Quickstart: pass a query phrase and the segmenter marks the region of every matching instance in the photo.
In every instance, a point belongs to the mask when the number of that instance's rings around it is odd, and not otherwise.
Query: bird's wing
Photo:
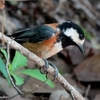
[[[50,38],[55,34],[56,34],[56,30],[50,26],[46,25],[42,25],[38,26],[34,28],[30,28],[23,30],[17,32],[12,35],[12,36],[15,40],[16,41],[20,43],[25,42],[36,43],[41,42]]]

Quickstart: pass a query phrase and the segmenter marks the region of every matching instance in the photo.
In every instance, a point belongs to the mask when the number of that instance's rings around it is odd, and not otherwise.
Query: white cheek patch
[[[63,30],[64,34],[72,39],[75,43],[83,45],[83,44],[85,40],[86,39],[81,40],[79,39],[79,35],[75,29],[71,28],[65,30]]]

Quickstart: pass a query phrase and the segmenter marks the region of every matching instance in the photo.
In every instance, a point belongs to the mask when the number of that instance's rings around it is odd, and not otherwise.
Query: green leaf
[[[6,59],[7,58],[7,54],[5,50],[3,49],[1,49],[1,51],[4,55]]]
[[[4,63],[0,57],[0,70],[6,79],[7,77],[8,79],[8,77],[5,67],[6,69],[6,67]]]
[[[0,70],[4,76],[7,80],[9,84],[11,84],[10,81],[8,77],[8,75],[5,68],[6,68],[5,64],[4,63],[0,57]]]
[[[62,75],[64,74],[61,68],[58,68],[59,73]]]
[[[92,37],[88,31],[84,28],[82,28],[84,32],[85,38],[90,41],[92,38]]]
[[[24,83],[24,79],[21,77],[13,73],[12,74],[13,78],[14,77],[16,84],[17,85],[22,85]]]
[[[9,71],[12,72],[12,66],[10,62],[9,65]]]
[[[17,68],[22,67],[27,65],[27,58],[21,54],[20,54],[17,50],[14,58],[12,62],[12,71],[15,71]]]
[[[47,84],[52,88],[56,87],[55,86],[54,83],[50,80],[49,79],[46,81],[46,85]]]
[[[54,88],[54,85],[52,81],[48,79],[47,82],[46,79],[47,79],[45,75],[40,73],[41,72],[37,69],[31,70],[33,69],[25,69],[27,70],[23,70],[19,72],[27,75],[28,75],[37,79],[43,82],[45,82],[46,80],[46,85],[47,83],[50,87]]]

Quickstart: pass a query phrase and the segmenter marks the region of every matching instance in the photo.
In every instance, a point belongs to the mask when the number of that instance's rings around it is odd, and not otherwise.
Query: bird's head
[[[63,48],[70,45],[75,45],[79,48],[82,53],[84,53],[84,51],[83,44],[85,40],[84,35],[84,33],[82,29],[76,24],[70,21],[66,21],[68,22],[64,22],[58,26],[58,28],[61,32],[59,39],[61,37],[62,44]]]

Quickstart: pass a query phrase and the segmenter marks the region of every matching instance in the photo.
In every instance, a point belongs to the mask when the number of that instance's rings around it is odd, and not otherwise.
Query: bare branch
[[[19,51],[25,55],[25,56],[34,62],[39,66],[40,66],[42,69],[44,65],[45,67],[45,62],[40,58],[33,53],[31,52],[27,49],[22,46],[10,38],[4,35],[3,37],[3,35],[0,31],[0,38],[2,41],[2,35],[4,40],[7,44],[8,41],[10,41],[9,47],[10,45],[10,47],[15,49]],[[85,100],[79,92],[66,81],[62,75],[58,73],[58,77],[56,79],[69,94],[74,96],[75,100]],[[49,68],[47,70],[48,73],[52,74],[54,71],[54,70],[49,64]]]
[[[9,78],[12,85],[18,92],[19,93],[22,95],[23,94],[24,94],[14,83],[12,77],[10,75],[9,69],[8,68],[9,64],[9,60],[10,56],[9,49],[10,42],[8,40],[7,45],[7,56],[6,69],[8,75],[8,79]],[[4,38],[4,37],[3,36],[3,38]]]

